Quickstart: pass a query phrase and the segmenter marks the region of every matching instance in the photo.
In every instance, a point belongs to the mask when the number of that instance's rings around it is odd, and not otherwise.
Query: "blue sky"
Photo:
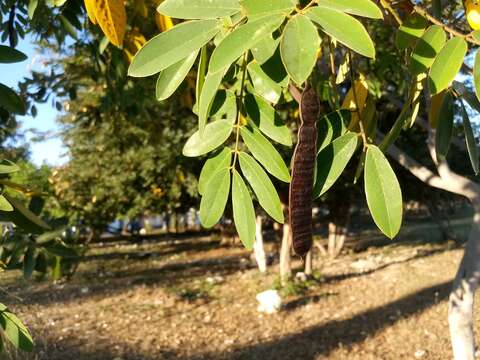
[[[45,162],[50,165],[60,165],[64,163],[68,160],[64,155],[66,150],[63,146],[61,139],[57,136],[51,136],[48,140],[40,142],[31,142],[30,140],[34,135],[31,130],[35,130],[48,133],[57,134],[59,128],[55,121],[59,113],[49,102],[43,104],[36,104],[38,112],[36,119],[30,116],[23,116],[18,118],[21,123],[21,129],[25,136],[25,141],[30,142],[31,155],[31,159],[36,165],[40,165]],[[30,39],[27,34],[25,39],[18,45],[17,49],[25,53],[29,58],[25,61],[20,63],[10,64],[0,64],[0,81],[6,85],[16,89],[18,81],[29,75],[31,67],[37,70],[42,70],[39,56],[35,54],[35,50]]]

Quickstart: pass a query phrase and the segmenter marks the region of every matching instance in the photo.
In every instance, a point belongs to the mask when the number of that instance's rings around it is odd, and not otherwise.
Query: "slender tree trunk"
[[[313,273],[313,255],[312,250],[314,249],[311,249],[306,255],[305,259],[305,263],[304,272],[308,277],[311,277]]]
[[[290,225],[288,221],[286,221],[283,226],[283,232],[281,248],[280,253],[280,277],[282,286],[286,284],[292,275],[291,264],[291,256],[292,238]]]
[[[475,341],[473,323],[474,294],[479,285],[480,277],[480,185],[451,171],[446,161],[436,161],[434,152],[433,133],[430,129],[429,144],[430,154],[436,165],[439,176],[435,174],[430,170],[418,163],[393,145],[388,149],[388,153],[401,165],[415,176],[428,185],[467,197],[472,205],[474,212],[473,222],[461,262],[455,278],[452,291],[449,298],[449,313],[448,317],[454,360],[475,360]]]
[[[335,247],[337,231],[337,227],[334,221],[330,221],[328,224],[328,248],[327,246],[329,256],[333,257],[336,246]]]
[[[266,254],[265,254],[263,237],[262,224],[263,221],[262,216],[258,215],[256,218],[256,237],[254,245],[254,255],[260,272],[265,273],[267,269],[266,258]]]

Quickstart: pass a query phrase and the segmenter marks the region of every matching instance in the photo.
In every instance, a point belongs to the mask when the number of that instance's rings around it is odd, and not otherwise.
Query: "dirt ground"
[[[147,243],[98,246],[91,250],[72,281],[53,284],[48,281],[20,282],[18,274],[4,274],[2,287],[12,295],[0,300],[11,305],[31,330],[36,341],[35,352],[28,356],[11,354],[12,359],[90,359],[145,359],[263,359],[450,359],[446,302],[453,277],[462,252],[460,248],[451,249],[448,245],[394,244],[360,253],[344,255],[337,260],[329,260],[316,256],[316,278],[305,283],[293,282],[283,290],[283,310],[277,314],[265,315],[257,312],[256,293],[278,286],[277,265],[273,265],[266,276],[258,273],[247,252],[240,248],[222,248],[208,237],[167,243],[151,241]]]

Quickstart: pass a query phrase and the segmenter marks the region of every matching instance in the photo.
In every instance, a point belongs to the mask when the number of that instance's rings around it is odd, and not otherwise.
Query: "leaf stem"
[[[363,142],[363,144],[364,150],[368,145],[368,141],[367,136],[365,130],[364,124],[358,101],[355,85],[355,76],[353,66],[353,62],[352,55],[350,50],[348,50],[349,63],[350,71],[350,75],[352,83],[351,87],[355,104],[356,111],[359,119],[359,126]]]
[[[232,171],[235,170],[236,163],[238,158],[239,148],[240,133],[241,125],[241,112],[243,104],[244,90],[246,77],[247,61],[248,52],[245,52],[243,56],[242,65],[241,72],[242,70],[242,76],[240,88],[240,93],[237,97],[237,107],[235,124],[236,130],[236,136],[234,154],[234,158],[233,163],[231,167]]]
[[[471,34],[465,34],[445,24],[440,20],[428,13],[428,11],[422,7],[418,5],[415,5],[413,10],[431,22],[441,27],[447,32],[455,36],[461,37],[465,39],[466,41],[476,45],[480,45],[480,41],[476,40]]]
[[[336,82],[336,70],[334,54],[334,48],[333,43],[331,38],[329,38],[329,54],[330,68],[331,76],[330,78],[332,91],[333,93],[333,100],[335,107],[336,108],[339,104],[339,97]]]

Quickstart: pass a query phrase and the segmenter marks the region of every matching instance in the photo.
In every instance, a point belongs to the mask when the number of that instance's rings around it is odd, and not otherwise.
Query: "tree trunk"
[[[290,225],[288,221],[286,221],[283,226],[283,232],[281,248],[280,253],[280,277],[282,286],[284,286],[292,276],[291,263],[291,256],[292,238]]]
[[[473,326],[473,317],[474,295],[480,280],[480,185],[451,171],[445,160],[437,162],[434,152],[434,134],[430,129],[429,144],[430,154],[435,163],[439,175],[434,174],[431,170],[418,163],[393,145],[387,151],[398,163],[423,182],[431,186],[464,196],[470,201],[474,211],[473,223],[460,265],[454,281],[453,288],[449,298],[449,313],[448,317],[454,360],[475,360],[475,340]]]
[[[266,256],[264,248],[263,236],[262,227],[262,216],[258,215],[256,218],[256,237],[254,245],[254,255],[260,272],[265,274],[267,265],[266,262]]]
[[[314,249],[310,249],[310,251],[306,254],[305,261],[304,272],[306,276],[311,277],[313,273],[313,255],[312,250]]]

